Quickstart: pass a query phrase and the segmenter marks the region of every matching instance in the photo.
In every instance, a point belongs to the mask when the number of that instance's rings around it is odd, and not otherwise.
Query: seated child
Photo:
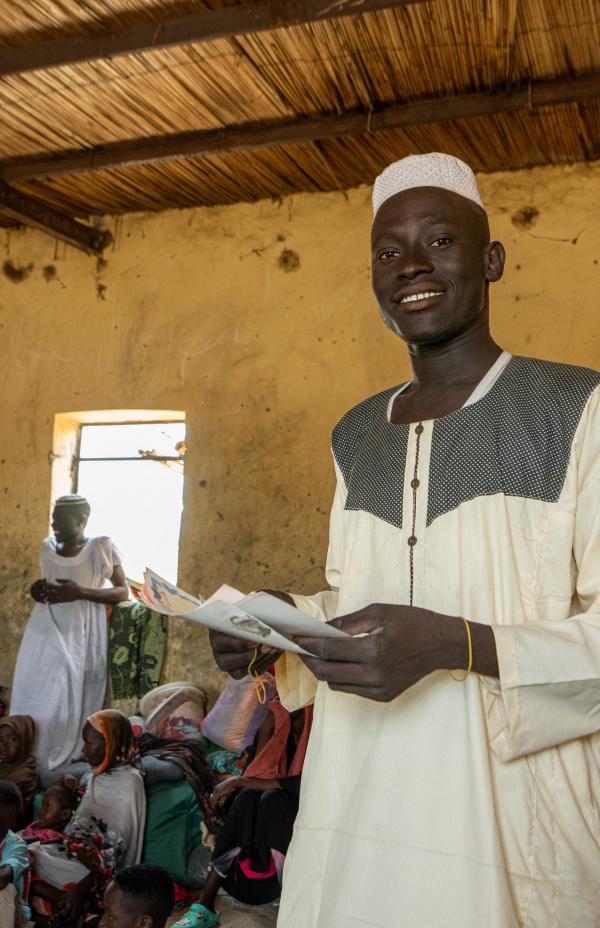
[[[121,869],[116,872],[104,895],[105,912],[100,923],[100,928],[109,928],[117,925],[121,928],[138,928],[142,925],[146,928],[163,928],[174,906],[174,892],[172,880],[167,872],[160,866],[149,864],[134,864]]]
[[[25,905],[23,896],[24,878],[28,871],[29,863],[25,842],[11,830],[11,826],[20,815],[22,806],[22,799],[19,789],[14,783],[7,781],[0,781],[0,927],[5,928],[20,928],[29,918],[31,910]]]
[[[38,841],[45,843],[63,840],[65,827],[71,819],[77,800],[77,795],[75,791],[57,782],[49,788],[44,795],[40,811],[40,819],[33,822],[20,832],[20,836],[29,844]]]

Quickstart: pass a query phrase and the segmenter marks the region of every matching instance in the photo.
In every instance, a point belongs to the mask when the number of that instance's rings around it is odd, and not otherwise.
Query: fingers
[[[243,639],[225,634],[211,629],[209,633],[209,640],[214,653],[221,653],[225,654],[234,653],[246,653],[249,649],[254,649],[256,645]]]
[[[222,655],[214,654],[216,663],[219,669],[237,679],[243,676],[248,672],[249,656],[244,657],[239,655],[234,655],[224,654]]]
[[[360,664],[377,659],[380,652],[380,642],[379,637],[376,633],[362,637],[342,639],[329,639],[298,636],[294,639],[299,645],[311,654],[323,661],[342,662],[355,662]]]
[[[375,688],[381,683],[377,666],[368,664],[352,662],[334,662],[324,661],[303,656],[301,659],[318,680],[325,682],[332,688],[363,687]]]
[[[344,692],[353,695],[379,702],[385,702],[390,701],[390,696],[384,687],[370,687],[357,685],[335,684],[330,683],[329,688],[334,691]]]
[[[381,617],[376,606],[370,606],[355,613],[337,617],[328,623],[332,626],[340,629],[350,635],[354,636],[372,633],[383,626]]]
[[[281,600],[293,606],[295,605],[293,598],[288,594],[282,591],[275,590],[269,589],[262,589],[258,591],[265,593]]]

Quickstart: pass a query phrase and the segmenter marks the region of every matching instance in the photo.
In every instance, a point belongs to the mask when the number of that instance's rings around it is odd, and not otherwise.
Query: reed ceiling
[[[152,2],[145,0],[0,0],[0,183],[67,216],[228,203],[304,191],[333,190],[370,182],[387,162],[410,152],[444,150],[465,158],[476,170],[489,171],[600,158],[600,2],[591,0],[406,0],[364,13],[369,0],[352,0],[351,14],[262,30],[235,32],[236,18],[253,4],[231,0]],[[224,38],[165,44],[162,24],[228,8],[229,34]],[[150,24],[152,38],[133,50],[103,58],[102,44],[124,32]],[[99,54],[60,64],[77,36],[86,42],[97,37]],[[348,14],[350,0],[324,1],[320,4]],[[278,0],[282,15],[303,2]],[[420,105],[433,103],[438,107],[429,114]],[[521,91],[518,106],[511,94]],[[266,4],[253,0],[257,11]]]

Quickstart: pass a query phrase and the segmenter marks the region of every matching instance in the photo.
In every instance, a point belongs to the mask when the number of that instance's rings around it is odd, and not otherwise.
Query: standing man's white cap
[[[372,197],[374,215],[387,199],[400,192],[417,187],[437,187],[449,190],[474,202],[484,210],[474,173],[468,165],[456,157],[437,152],[427,154],[408,156],[389,165],[375,180]]]

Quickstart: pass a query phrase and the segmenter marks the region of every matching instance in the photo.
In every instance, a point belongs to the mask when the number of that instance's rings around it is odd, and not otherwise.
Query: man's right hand
[[[44,579],[39,579],[34,582],[30,588],[30,594],[35,601],[39,603],[47,602],[48,595],[47,588],[47,583]]]
[[[211,629],[209,633],[209,638],[215,661],[220,670],[224,671],[237,680],[246,675],[256,645],[252,642],[215,631]]]
[[[262,673],[276,661],[281,653],[278,649],[262,646],[249,641],[215,631],[210,629],[209,637],[210,643],[217,666],[235,679],[240,679],[248,673],[248,668],[256,648],[259,647],[259,656],[253,668],[253,672]],[[268,589],[263,589],[258,592],[267,593],[289,604],[294,605],[292,597],[285,592]]]
[[[276,649],[258,645],[253,642],[210,630],[209,638],[214,657],[218,667],[235,679],[240,679],[246,675],[255,650],[259,648],[259,656],[253,666],[253,673],[263,673],[277,660],[281,652]]]

